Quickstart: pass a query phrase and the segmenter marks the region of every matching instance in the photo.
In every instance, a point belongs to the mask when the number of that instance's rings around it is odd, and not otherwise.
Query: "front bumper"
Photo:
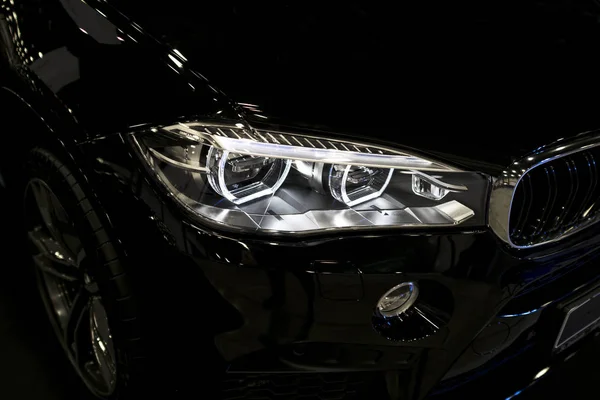
[[[450,380],[442,383],[431,391],[429,397],[433,400],[459,399],[477,399],[484,398],[497,399],[544,398],[548,395],[538,395],[539,392],[546,393],[552,392],[558,397],[564,397],[576,399],[589,397],[589,394],[583,395],[575,395],[577,379],[583,388],[589,387],[590,381],[581,378],[585,373],[590,364],[588,360],[590,354],[600,355],[600,342],[597,331],[573,346],[569,351],[554,357],[550,357],[534,345],[519,349],[508,356],[504,356],[475,372],[458,380]],[[549,387],[555,379],[559,379],[561,383],[561,396],[556,392],[553,387]],[[597,367],[593,370],[597,373]],[[570,379],[565,377],[571,375]]]
[[[486,383],[486,397],[505,398],[531,383],[537,372],[566,355],[552,356],[546,344],[558,334],[545,323],[559,302],[594,285],[600,274],[597,259],[599,239],[592,228],[562,244],[554,253],[513,252],[487,230],[468,232],[445,230],[434,233],[401,233],[361,236],[356,235],[288,241],[267,242],[249,238],[224,236],[194,223],[148,178],[129,148],[114,136],[82,146],[92,162],[88,174],[130,258],[136,289],[143,302],[144,316],[156,359],[171,366],[167,380],[185,387],[198,380],[199,372],[218,387],[222,398],[284,397],[297,393],[314,393],[315,398],[352,398],[366,393],[385,392],[392,398],[422,398],[474,387],[513,362],[528,373],[510,372],[525,381],[515,389],[503,382],[504,388],[491,394]],[[410,280],[446,297],[448,320],[435,334],[420,340],[402,341],[380,333],[373,322],[373,309],[380,296],[393,286]]]

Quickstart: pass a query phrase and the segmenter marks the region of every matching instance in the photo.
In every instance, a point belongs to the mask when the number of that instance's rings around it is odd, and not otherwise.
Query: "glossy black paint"
[[[161,189],[146,179],[144,169],[135,159],[136,155],[119,135],[81,146],[97,161],[93,178],[100,193],[112,193],[103,200],[132,257],[142,257],[138,273],[144,288],[154,288],[159,285],[176,288],[178,294],[149,300],[162,310],[182,309],[185,313],[202,310],[203,319],[210,322],[210,332],[215,335],[213,353],[231,372],[300,371],[307,369],[321,371],[376,371],[393,369],[412,376],[414,387],[402,386],[406,394],[421,397],[427,393],[445,376],[450,387],[477,377],[480,371],[513,359],[513,353],[528,350],[535,351],[531,370],[551,363],[551,349],[546,343],[555,331],[537,323],[543,315],[553,312],[553,304],[598,280],[597,247],[600,240],[594,230],[584,232],[574,241],[562,244],[560,254],[521,253],[509,250],[490,232],[449,232],[425,235],[406,234],[354,235],[297,241],[281,240],[270,242],[241,237],[233,238],[209,230],[189,220],[173,200],[155,193]],[[430,281],[440,293],[448,291],[454,304],[449,308],[450,320],[439,332],[423,340],[406,343],[398,336],[379,334],[372,324],[373,306],[381,294],[394,285],[407,280],[419,281],[425,288]],[[508,325],[508,331],[499,342],[483,345],[474,340],[487,325]],[[188,320],[168,319],[171,332],[158,331],[163,338],[189,331]],[[527,386],[537,370],[526,378],[514,380],[517,386],[501,384],[499,394]],[[174,271],[167,283],[160,274],[163,261]],[[156,236],[157,242],[139,242],[139,230],[147,231],[147,239]],[[178,340],[190,357],[195,353],[184,341]],[[205,349],[198,348],[198,359]],[[204,310],[205,303],[214,305]]]
[[[432,232],[347,233],[336,237],[267,240],[213,231],[181,209],[148,174],[128,140],[129,131],[194,118],[221,118],[362,137],[435,155],[494,175],[514,160],[557,139],[600,127],[594,101],[587,96],[599,86],[592,50],[600,39],[594,2],[576,1],[567,6],[549,2],[493,4],[493,11],[471,3],[454,9],[390,10],[344,8],[311,10],[283,5],[268,9],[225,3],[192,9],[189,2],[149,3],[131,2],[15,0],[1,3],[2,97],[10,127],[28,135],[7,135],[3,163],[11,165],[33,144],[51,147],[78,165],[96,194],[130,258],[137,291],[144,300],[145,328],[149,331],[163,383],[173,390],[192,386],[200,372],[223,373],[287,371],[387,371],[387,382],[405,382],[395,391],[411,399],[454,388],[524,354],[521,368],[535,370],[556,361],[546,343],[554,333],[544,324],[557,302],[594,284],[597,279],[598,230],[594,227],[548,248],[525,251],[510,249],[487,228],[466,232],[454,228]],[[453,298],[447,321],[435,334],[419,341],[403,342],[391,332],[383,335],[373,328],[373,306],[388,288],[407,279],[428,284]],[[507,397],[531,382],[534,373],[512,378],[516,387],[503,386],[492,394]],[[480,342],[490,325],[498,342]]]
[[[255,121],[307,127],[355,135],[435,153],[481,169],[499,170],[510,162],[512,157],[562,137],[597,128],[598,122],[594,103],[589,101],[600,85],[596,71],[599,61],[592,50],[599,42],[596,3],[587,0],[551,2],[509,1],[500,4],[477,1],[424,3],[420,2],[385,7],[365,4],[308,6],[291,2],[257,5],[238,1],[198,4],[183,0],[171,1],[167,7],[138,0],[125,2],[109,1],[122,9],[152,34],[182,52],[188,60],[237,102],[256,105],[248,113]]]

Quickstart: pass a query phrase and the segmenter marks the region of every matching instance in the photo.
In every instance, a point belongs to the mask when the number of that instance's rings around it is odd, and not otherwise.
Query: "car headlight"
[[[478,173],[462,171],[439,162],[392,149],[360,143],[287,133],[252,129],[241,124],[223,125],[208,123],[180,124],[135,134],[132,140],[158,178],[180,202],[205,219],[237,229],[259,231],[297,233],[336,229],[382,227],[419,227],[463,225],[472,226],[484,224],[488,179]]]

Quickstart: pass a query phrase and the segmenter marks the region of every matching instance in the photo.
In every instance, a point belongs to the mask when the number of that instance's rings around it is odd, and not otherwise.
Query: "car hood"
[[[436,6],[422,3],[394,8],[371,5],[331,5],[281,2],[265,5],[231,1],[203,3],[175,0],[166,3],[133,1],[111,3],[156,38],[178,50],[196,70],[235,101],[246,105],[251,119],[268,124],[304,127],[351,135],[416,149],[484,171],[496,171],[532,150],[561,138],[598,128],[597,111],[590,99],[598,90],[597,62],[589,50],[598,47],[598,21],[590,16],[586,5],[565,6],[529,1],[488,5],[467,2]]]

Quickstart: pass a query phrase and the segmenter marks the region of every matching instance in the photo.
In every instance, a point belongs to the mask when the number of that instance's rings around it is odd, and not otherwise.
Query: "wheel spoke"
[[[33,256],[33,261],[37,268],[44,273],[52,275],[52,276],[68,282],[77,282],[80,278],[75,274],[71,274],[70,271],[64,270],[61,268],[56,268],[57,266],[55,263],[54,265],[41,255]]]
[[[87,255],[77,229],[59,200],[48,185],[40,179],[35,178],[29,181],[26,202],[27,223],[33,259],[37,270],[44,296],[44,301],[55,323],[53,324],[74,366],[90,388],[102,395],[110,395],[114,391],[117,379],[116,353],[114,343],[110,332],[108,317],[101,300],[98,282],[94,280],[93,267],[96,258]]]
[[[31,186],[38,209],[45,225],[51,233],[53,237],[55,237],[57,227],[55,226],[54,221],[53,211],[55,203],[52,198],[52,194],[45,184],[41,182],[37,181],[32,181]]]
[[[76,267],[78,264],[78,260],[74,259],[71,255],[66,252],[62,245],[54,239],[45,234],[42,229],[39,227],[29,232],[29,238],[42,255],[51,261],[59,263],[68,266]]]
[[[45,234],[42,229],[39,228],[29,232],[29,238],[32,243],[38,249],[39,254],[33,257],[35,265],[42,271],[64,280],[71,281],[78,281],[81,277],[81,271],[77,268],[78,262],[64,252],[62,248],[56,241]]]
[[[92,346],[97,362],[98,369],[103,379],[108,386],[113,384],[115,377],[115,363],[114,348],[108,325],[108,321],[106,312],[99,298],[94,298],[92,301],[90,316],[90,327],[92,342]]]
[[[70,219],[65,210],[58,200],[48,187],[43,182],[33,181],[31,185],[37,207],[42,218],[42,220],[52,239],[61,246],[63,255],[75,259],[82,246],[74,227]]]
[[[70,350],[73,355],[77,365],[83,365],[82,358],[89,348],[85,346],[90,344],[82,338],[81,329],[87,329],[87,324],[83,321],[87,321],[85,317],[89,315],[89,311],[91,302],[86,290],[82,287],[75,297],[69,312],[66,324],[64,328],[64,343]],[[89,334],[84,336],[89,339]]]

